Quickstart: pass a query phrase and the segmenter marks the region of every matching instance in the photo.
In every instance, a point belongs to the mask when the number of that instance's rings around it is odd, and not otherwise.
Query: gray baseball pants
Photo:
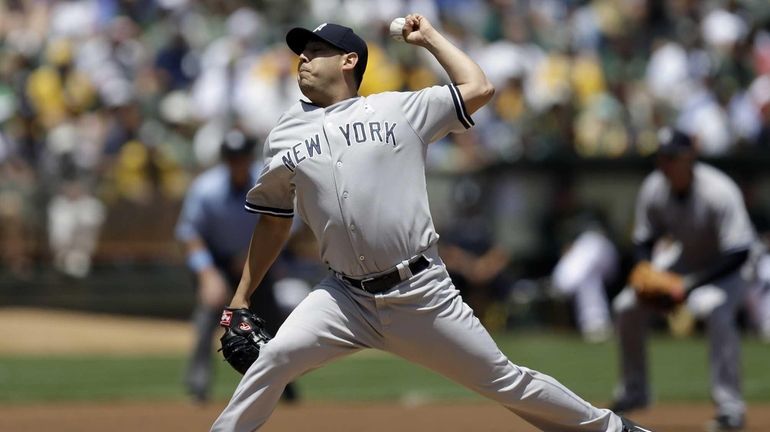
[[[740,355],[740,337],[736,321],[736,314],[743,301],[746,291],[746,281],[736,272],[710,284],[694,289],[688,298],[686,305],[696,317],[705,320],[709,342],[709,361],[712,399],[716,405],[717,415],[740,416],[744,414],[746,409],[741,390]],[[647,404],[650,400],[647,359],[647,335],[650,316],[655,310],[637,300],[634,290],[628,287],[619,294],[613,303],[613,308],[616,314],[621,354],[621,381],[616,391],[616,399],[633,401]]]
[[[230,401],[212,427],[213,432],[250,432],[260,428],[268,419],[278,402],[284,386],[302,374],[334,360],[366,348],[373,348],[389,352],[431,369],[486,397],[499,403],[543,431],[622,431],[621,419],[609,410],[596,408],[547,375],[513,364],[504,355],[456,290],[434,248],[423,253],[432,261],[432,266],[384,293],[373,295],[345,284],[332,274],[324,279],[316,288],[290,315],[272,340],[264,346],[258,359],[241,380]]]

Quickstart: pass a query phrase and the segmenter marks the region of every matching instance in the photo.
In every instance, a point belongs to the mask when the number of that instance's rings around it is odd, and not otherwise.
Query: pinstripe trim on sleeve
[[[246,202],[244,208],[245,206],[246,211],[253,213],[266,214],[279,217],[291,218],[294,214],[294,209],[281,209],[262,206],[255,205],[248,202]]]
[[[458,119],[465,128],[468,129],[475,124],[471,117],[466,108],[461,94],[454,83],[453,83],[448,86],[452,97]]]

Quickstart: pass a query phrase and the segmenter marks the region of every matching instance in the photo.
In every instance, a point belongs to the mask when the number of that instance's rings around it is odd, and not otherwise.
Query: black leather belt
[[[401,277],[397,268],[389,272],[378,276],[364,279],[356,279],[341,275],[344,280],[353,286],[373,294],[381,293],[390,289],[402,281]],[[430,267],[430,263],[428,259],[421,255],[412,262],[408,266],[413,276]]]

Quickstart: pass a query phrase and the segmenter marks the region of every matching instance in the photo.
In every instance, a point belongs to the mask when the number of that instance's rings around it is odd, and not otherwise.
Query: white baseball
[[[405,18],[401,17],[396,18],[391,21],[389,29],[390,35],[394,40],[400,41],[404,41],[402,31],[405,24]]]

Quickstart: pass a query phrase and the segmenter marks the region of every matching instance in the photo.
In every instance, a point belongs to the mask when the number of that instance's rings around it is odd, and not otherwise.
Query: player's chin
[[[310,80],[303,78],[298,78],[298,84],[301,92],[304,95],[312,100],[314,100],[312,96],[319,92],[317,86]]]
[[[297,82],[300,88],[304,88],[309,86],[312,85],[311,78],[309,74],[305,73],[301,73],[297,75]]]

